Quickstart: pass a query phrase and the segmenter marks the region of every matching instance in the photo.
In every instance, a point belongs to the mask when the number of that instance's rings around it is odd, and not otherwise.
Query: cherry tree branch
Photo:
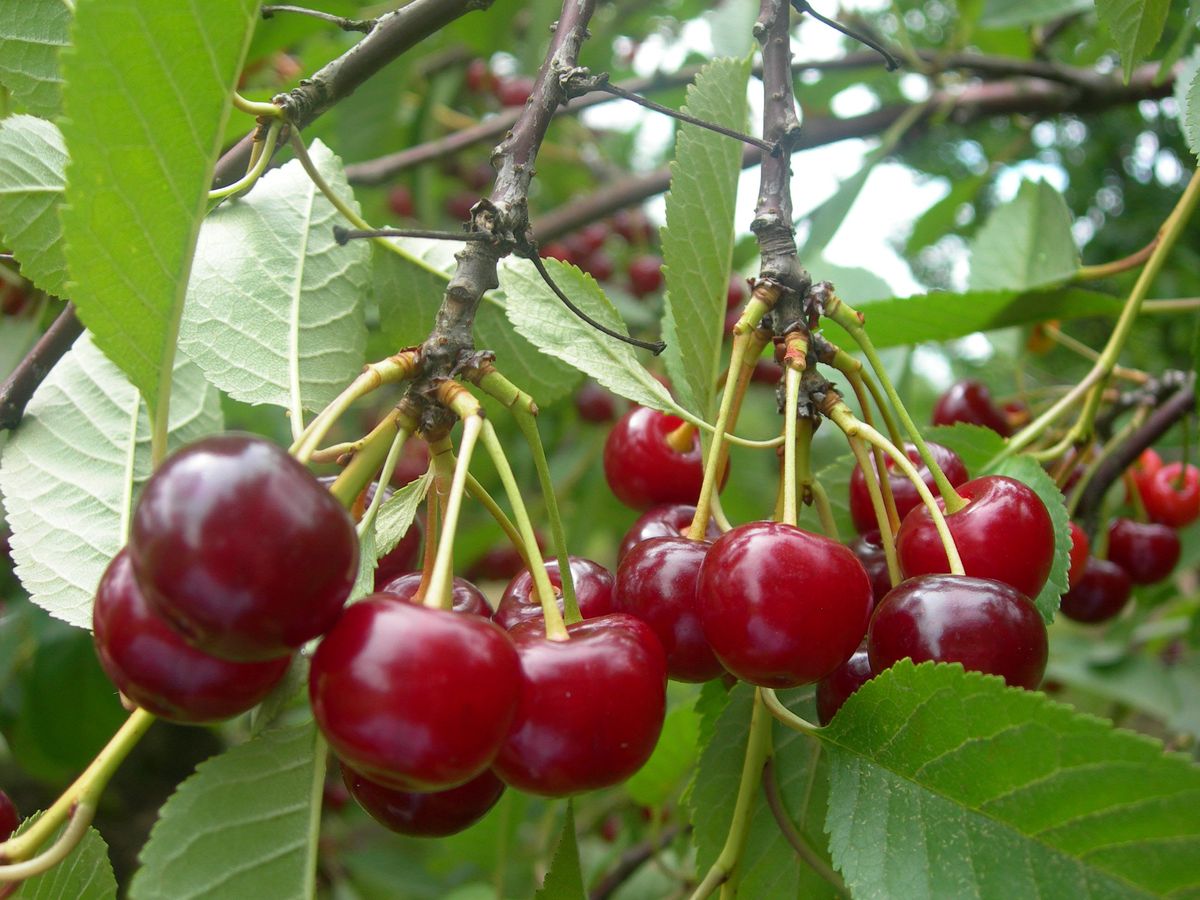
[[[55,320],[30,351],[0,386],[0,431],[14,429],[20,422],[26,406],[36,389],[70,347],[83,330],[83,326],[75,312],[74,304],[68,303]]]

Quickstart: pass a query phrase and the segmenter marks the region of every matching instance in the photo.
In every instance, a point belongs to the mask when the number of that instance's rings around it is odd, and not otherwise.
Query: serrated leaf
[[[35,604],[73,625],[90,629],[92,597],[104,568],[123,544],[132,497],[151,472],[149,417],[135,389],[85,333],[55,367],[29,402],[21,425],[0,455],[0,488],[12,536],[12,552],[18,576]],[[182,359],[177,361],[168,446],[177,447],[222,429],[219,396],[194,365]]]
[[[711,419],[721,351],[728,282],[735,236],[734,209],[741,166],[741,147],[721,134],[683,123],[677,133],[675,157],[670,166],[672,187],[666,198],[666,225],[661,234],[666,288],[662,330],[667,346],[663,359],[680,403],[704,419]],[[685,110],[695,117],[736,130],[745,130],[747,115],[746,88],[751,64],[748,56],[743,60],[721,59],[707,64],[688,88]]]
[[[1176,83],[1175,94],[1179,109],[1179,121],[1189,149],[1194,155],[1200,156],[1200,56],[1193,56],[1187,64],[1188,68],[1186,79],[1182,72]]]
[[[68,45],[71,20],[71,10],[67,0],[13,0],[0,5],[0,85],[8,89],[27,112],[46,118],[56,118],[61,104],[62,80],[59,70],[60,49]]]
[[[61,245],[61,227],[57,214],[65,183],[66,151],[61,134],[54,124],[32,116],[18,115],[0,121],[0,236],[21,265],[22,274],[44,291],[57,296],[64,296],[67,276],[66,262]]]
[[[135,900],[192,900],[198,898],[254,897],[258,900],[291,900],[314,897],[318,830],[326,752],[313,723],[269,731],[201,764],[193,775],[183,782],[161,810],[159,818],[139,856],[141,867],[132,881],[129,896]]]
[[[1005,687],[1000,677],[964,672],[959,665],[914,664],[905,659],[860,688],[819,735],[832,761],[827,826],[833,858],[855,898],[976,896],[983,898],[1192,896],[1200,885],[1200,821],[1194,813],[1200,789],[1200,770],[1180,755],[1165,754],[1160,744],[1048,700],[1043,694]]]
[[[1088,10],[1092,7],[1092,0],[986,0],[978,23],[981,28],[994,29],[1031,26]]]
[[[235,88],[258,7],[256,0],[194,0],[190,3],[146,3],[135,0],[77,0],[71,50],[63,53],[64,97],[63,133],[68,155],[66,201],[60,212],[65,254],[72,279],[68,290],[99,346],[120,367],[156,411],[166,396],[192,257]]]
[[[1096,0],[1096,8],[1099,18],[1111,33],[1121,57],[1125,81],[1128,82],[1134,67],[1149,55],[1161,37],[1170,5],[1169,0]]]
[[[1005,439],[987,427],[961,422],[950,425],[932,427],[924,430],[923,434],[927,440],[938,443],[954,451],[963,462],[970,477],[974,478],[986,474],[985,465],[1002,452],[1006,444]]]
[[[1072,235],[1070,213],[1061,195],[1049,183],[1025,181],[1012,201],[997,208],[980,228],[971,244],[971,267],[968,287],[973,291],[1000,290],[1029,290],[1065,281],[1074,275],[1079,266],[1079,254]]]
[[[289,409],[294,421],[299,421],[303,410],[319,410],[332,401],[362,368],[366,343],[363,302],[369,279],[370,248],[361,240],[338,246],[332,228],[343,219],[295,159],[265,175],[247,197],[226,202],[208,215],[201,228],[180,329],[180,349],[198,365],[213,384],[237,400],[252,404],[271,404]],[[339,196],[358,210],[338,158],[319,140],[308,149],[316,168]]]
[[[586,896],[584,888],[578,847],[575,829],[575,822],[572,803],[568,799],[563,825],[552,862],[541,887],[535,894],[536,900],[583,900]]]
[[[625,789],[635,803],[658,809],[673,796],[679,785],[694,763],[697,755],[697,740],[699,732],[699,716],[691,705],[672,708],[665,718],[660,736],[649,759],[625,784]]]
[[[61,861],[48,870],[21,883],[14,897],[23,900],[113,900],[117,895],[117,885],[104,839],[95,828],[89,827],[78,845]],[[24,821],[16,834],[22,833],[40,817],[40,813]]]
[[[432,472],[428,471],[419,478],[401,488],[379,508],[374,530],[376,546],[375,551],[377,556],[382,557],[394,549],[410,528],[427,494],[433,479]]]

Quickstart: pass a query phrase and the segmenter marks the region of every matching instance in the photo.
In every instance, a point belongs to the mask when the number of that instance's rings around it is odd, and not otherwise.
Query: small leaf
[[[1096,0],[1096,9],[1101,22],[1107,27],[1113,38],[1122,60],[1124,77],[1127,84],[1135,66],[1149,55],[1161,38],[1170,4],[1168,0]]]
[[[0,18],[0,85],[7,88],[26,111],[35,115],[51,119],[56,117],[61,106],[62,80],[59,70],[60,49],[68,45],[72,11],[67,0],[21,0],[5,4],[3,14]]]
[[[1182,71],[1176,82],[1175,94],[1179,107],[1179,119],[1189,150],[1195,155],[1200,156],[1200,55],[1193,55],[1186,63],[1186,77]]]
[[[969,286],[972,291],[999,290],[1028,290],[1065,281],[1074,275],[1079,266],[1079,255],[1071,230],[1070,213],[1061,195],[1048,183],[1025,181],[1012,201],[997,208],[979,230],[972,242]]]
[[[320,803],[325,772],[325,747],[311,723],[269,731],[201,764],[167,801],[139,857],[142,866],[133,879],[129,895],[136,900],[190,900],[238,897],[272,900],[314,897]]]
[[[986,0],[978,23],[981,28],[992,29],[1023,27],[1040,24],[1088,10],[1093,6],[1092,0]]]
[[[381,557],[394,549],[410,528],[433,481],[432,473],[428,471],[419,478],[401,488],[379,508],[375,526],[376,556]]]
[[[586,896],[583,881],[575,828],[575,823],[572,803],[568,800],[562,829],[553,859],[542,886],[535,894],[536,900],[583,900]]]
[[[113,900],[117,897],[117,885],[104,839],[95,828],[89,827],[79,844],[61,861],[48,870],[21,883],[14,897],[24,900]],[[24,821],[17,834],[22,833],[42,815],[40,813]]]
[[[22,274],[44,291],[60,297],[64,295],[67,275],[66,261],[61,246],[62,231],[58,216],[58,207],[63,195],[67,157],[61,134],[55,125],[32,116],[18,115],[0,121],[0,236],[21,265]]]
[[[986,474],[985,465],[1003,451],[1006,441],[993,430],[983,426],[960,422],[951,425],[937,426],[924,430],[923,433],[927,440],[938,443],[954,451],[960,458],[964,464],[970,477],[974,478]]]

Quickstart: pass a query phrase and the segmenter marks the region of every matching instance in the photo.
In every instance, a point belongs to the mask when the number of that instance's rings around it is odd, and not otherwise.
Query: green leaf
[[[1070,213],[1061,195],[1049,183],[1025,181],[1012,201],[997,208],[979,230],[971,244],[970,290],[1028,290],[1065,281],[1074,275],[1079,266],[1079,256],[1071,230]]]
[[[72,279],[69,292],[100,348],[123,370],[155,410],[165,398],[192,257],[230,107],[258,6],[256,0],[196,0],[190,3],[146,3],[135,0],[77,0],[72,49],[64,53],[64,137],[68,155],[66,204],[61,209],[64,251]]]
[[[142,866],[133,879],[129,895],[135,900],[252,897],[258,900],[291,900],[314,897],[318,829],[326,751],[313,723],[269,731],[200,765],[166,803],[139,857]]]
[[[848,540],[857,533],[849,508],[849,483],[856,460],[852,454],[847,453],[825,466],[816,473],[816,478],[827,494],[840,540]],[[801,515],[809,520],[801,526],[820,531],[818,515],[815,506],[811,510],[804,508]]]
[[[108,847],[99,832],[90,826],[79,843],[62,861],[48,870],[21,883],[14,897],[23,900],[113,900],[117,895],[117,885],[108,854]],[[40,817],[40,813],[24,821],[17,834],[22,833]]]
[[[1179,105],[1179,121],[1189,149],[1194,155],[1200,156],[1200,55],[1195,54],[1185,62],[1186,74],[1182,71],[1176,81],[1175,92],[1176,101]]]
[[[149,418],[136,390],[85,333],[55,367],[28,404],[22,424],[0,455],[0,487],[12,535],[12,551],[18,576],[36,604],[73,625],[90,629],[92,597],[104,568],[124,543],[132,497],[151,472]],[[168,446],[177,447],[222,429],[219,396],[190,362],[177,360]]]
[[[53,295],[64,296],[67,276],[66,261],[61,248],[61,227],[57,213],[65,182],[66,153],[61,134],[54,124],[32,116],[18,115],[0,121],[0,235],[20,263],[22,273],[40,288]]]
[[[289,409],[294,420],[299,422],[303,410],[319,410],[332,401],[362,368],[366,343],[363,299],[368,286],[370,248],[361,240],[338,246],[332,229],[342,218],[295,159],[265,175],[247,197],[226,202],[206,218],[200,232],[180,333],[180,348],[202,369],[213,384],[239,401],[254,404],[271,404]],[[338,195],[357,209],[338,158],[318,140],[308,149],[318,170]]]
[[[541,888],[535,894],[536,900],[583,900],[586,896],[583,881],[575,828],[575,823],[572,802],[568,800],[562,829],[554,856]]]
[[[1100,21],[1107,27],[1113,38],[1122,60],[1125,81],[1128,82],[1134,67],[1149,55],[1158,42],[1163,32],[1170,4],[1168,0],[1096,0],[1096,8]]]
[[[1191,355],[1192,369],[1200,379],[1200,314],[1194,317],[1192,349]],[[1197,394],[1196,401],[1196,406],[1197,414],[1200,415],[1200,394]]]
[[[0,85],[8,89],[23,108],[30,113],[46,118],[55,118],[60,110],[62,80],[59,70],[60,49],[68,44],[71,21],[71,10],[67,0],[20,0],[5,4],[0,21]]]
[[[985,465],[1004,449],[1006,442],[999,434],[987,427],[961,422],[945,426],[937,426],[923,430],[924,436],[929,440],[943,445],[952,450],[961,458],[971,478],[986,474]]]
[[[424,475],[406,485],[380,506],[375,525],[376,555],[381,557],[394,549],[410,528],[433,481],[432,472],[427,471]]]
[[[1050,701],[1043,694],[1005,687],[1001,678],[966,672],[956,665],[913,664],[906,659],[860,688],[819,735],[832,762],[827,827],[834,860],[855,898],[976,896],[981,898],[1194,896],[1200,885],[1200,822],[1195,813],[1200,787],[1200,770],[1181,755],[1164,753],[1161,744]]]
[[[948,194],[928,208],[914,223],[905,245],[905,254],[913,256],[920,250],[934,243],[953,229],[959,209],[965,204],[971,203],[989,179],[985,175],[967,176],[951,183]]]
[[[671,164],[671,189],[666,199],[666,225],[661,234],[666,286],[662,331],[667,347],[663,357],[679,402],[703,418],[711,418],[722,345],[724,316],[735,234],[734,209],[741,166],[741,149],[738,143],[709,130],[685,124],[678,129],[675,157]],[[718,59],[705,66],[687,90],[687,113],[730,129],[745,130],[747,117],[746,87],[751,64],[748,55],[743,60]]]
[[[1092,0],[986,0],[978,23],[981,28],[994,29],[1029,26],[1039,24],[1084,11],[1092,8]]]
[[[625,784],[625,789],[636,804],[655,808],[662,807],[674,794],[682,780],[690,770],[696,759],[700,719],[692,705],[684,705],[672,709],[665,718],[659,739],[650,758]]]

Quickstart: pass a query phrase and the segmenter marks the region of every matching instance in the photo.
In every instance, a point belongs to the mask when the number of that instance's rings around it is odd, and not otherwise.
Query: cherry
[[[1084,570],[1077,582],[1061,599],[1060,611],[1069,618],[1083,623],[1098,623],[1116,617],[1125,606],[1131,596],[1132,582],[1125,570],[1112,561],[1089,557],[1085,563]]]
[[[727,292],[727,310],[738,310],[740,315],[740,309],[749,298],[749,293],[746,281],[736,274],[731,276]]]
[[[697,589],[700,568],[711,545],[708,541],[694,541],[681,537],[660,537],[638,543],[623,558],[617,572],[615,595],[617,609],[647,622],[665,650],[668,676],[675,680],[689,682],[707,681],[723,673],[724,668],[714,654],[701,625]]]
[[[472,209],[479,198],[476,192],[467,191],[455,194],[445,201],[445,209],[447,214],[456,221],[467,222],[472,218]]]
[[[818,681],[851,656],[866,631],[872,601],[870,582],[861,564],[848,548],[826,537],[778,522],[753,522],[728,531],[714,542],[701,567],[698,589],[702,627],[717,657],[734,676],[759,686],[785,688]]]
[[[367,777],[393,788],[421,791],[440,790],[460,785],[483,772],[491,763],[511,724],[521,684],[520,663],[509,637],[493,623],[479,617],[426,607],[375,594],[350,606],[318,646],[310,666],[309,692],[313,715],[335,754]]]
[[[933,425],[949,425],[959,421],[987,427],[1006,438],[1011,432],[1006,416],[996,407],[986,386],[979,381],[968,379],[954,383],[938,400],[933,413]]]
[[[608,225],[602,222],[594,222],[585,226],[568,239],[580,256],[586,256],[596,253],[604,246],[611,232]]]
[[[602,250],[598,250],[582,259],[579,266],[583,271],[589,273],[597,282],[606,282],[612,279],[615,272],[615,265],[611,257]]]
[[[633,295],[640,298],[657,292],[663,285],[662,258],[654,255],[644,255],[633,258],[628,265],[628,273],[630,281],[630,290]]]
[[[1153,522],[1176,528],[1184,527],[1200,517],[1200,470],[1190,464],[1186,465],[1180,462],[1173,462],[1162,466],[1154,472],[1143,475],[1137,484],[1147,513]]]
[[[1150,585],[1166,579],[1178,563],[1181,552],[1181,545],[1176,531],[1165,525],[1135,522],[1124,518],[1116,518],[1109,526],[1108,560],[1123,568],[1135,585]]]
[[[431,792],[410,792],[398,790],[372,780],[341,762],[342,778],[352,797],[375,820],[391,831],[414,837],[443,837],[463,831],[483,817],[499,800],[506,787],[489,769],[453,789]]]
[[[859,560],[867,574],[870,581],[872,593],[872,609],[891,589],[892,585],[887,565],[886,556],[881,540],[880,532],[876,529],[863,533],[847,545]]]
[[[414,520],[406,533],[391,551],[378,559],[373,580],[375,590],[382,590],[381,586],[412,571],[416,566],[423,536],[423,528],[419,520]]]
[[[649,243],[653,235],[653,229],[646,217],[640,210],[620,210],[613,215],[611,222],[612,230],[627,242],[632,245]]]
[[[848,698],[854,692],[873,677],[865,645],[859,647],[847,661],[838,666],[834,671],[820,680],[816,688],[816,704],[819,724],[824,725],[828,723]]]
[[[542,245],[539,251],[539,255],[543,258],[552,258],[570,264],[575,264],[575,257],[568,246],[564,243],[559,241],[553,241]]]
[[[512,543],[507,541],[487,550],[477,558],[466,568],[465,575],[470,581],[508,581],[525,569],[525,562],[520,553]],[[545,544],[544,537],[535,530],[535,538],[539,550],[544,550]]]
[[[526,625],[511,633],[520,658],[522,679],[518,708],[510,732],[493,765],[494,771],[510,786],[542,796],[560,796],[612,786],[626,779],[646,763],[658,739],[665,712],[666,665],[663,650],[648,625],[631,616],[615,613],[568,626],[569,640],[547,640],[536,626]]]
[[[30,292],[26,290],[24,285],[9,285],[0,281],[0,313],[7,316],[17,317],[33,309]]]
[[[928,661],[961,663],[966,669],[1001,676],[1010,685],[1034,690],[1040,682],[1047,662],[1047,633],[1040,615],[1028,598],[1008,584],[996,580],[954,575],[924,575],[904,581],[892,590],[877,607],[872,618],[867,640],[871,669],[876,675],[907,656],[917,663]]]
[[[783,367],[771,359],[760,358],[756,363],[750,377],[751,382],[772,385],[776,385],[782,380],[784,373]]]
[[[1046,582],[1053,562],[1055,543],[1052,521],[1041,499],[1027,485],[1006,476],[985,476],[958,485],[957,492],[968,501],[966,506],[946,516],[947,525],[956,545],[967,575],[1003,581],[1029,597],[1036,597]],[[912,510],[904,520],[897,538],[897,548],[902,572],[906,577],[950,571],[947,557],[928,510],[923,505]]]
[[[260,662],[235,662],[211,656],[189,645],[150,605],[139,588],[128,551],[124,548],[113,558],[100,581],[93,608],[93,636],[101,666],[120,691],[133,702],[161,718],[184,723],[211,722],[239,714],[257,705],[285,675],[291,656]]]
[[[464,76],[467,89],[473,93],[481,93],[491,90],[495,79],[486,60],[479,58],[474,58],[467,65]]]
[[[472,583],[460,577],[453,577],[451,590],[453,611],[481,616],[486,619],[491,619],[492,609],[483,593]],[[414,599],[422,578],[422,572],[409,572],[393,578],[377,589],[377,593],[382,593],[409,602],[419,602]]]
[[[479,192],[492,183],[497,171],[486,161],[482,161],[460,170],[460,177],[463,183],[472,191]]]
[[[575,407],[581,419],[587,422],[597,424],[611,422],[617,418],[617,401],[613,395],[594,381],[589,380],[584,382],[575,395],[574,400]]]
[[[1072,521],[1070,527],[1072,545],[1069,555],[1069,562],[1068,583],[1069,589],[1075,589],[1083,575],[1086,565],[1089,559],[1090,545],[1087,535],[1084,531],[1076,522]]]
[[[414,201],[411,189],[405,185],[397,185],[388,193],[388,206],[392,213],[401,218],[411,218],[414,214]]]
[[[641,542],[657,537],[680,537],[694,519],[696,506],[686,504],[661,504],[651,508],[641,515],[625,533],[618,550],[617,559],[619,564],[632,548]],[[711,516],[705,532],[705,540],[710,542],[716,540],[722,533]]]
[[[851,473],[849,493],[849,505],[852,519],[856,529],[861,533],[878,529],[878,524],[867,487],[866,478],[860,466],[856,463]],[[903,472],[895,470],[895,461],[887,457],[884,462],[899,517],[902,522],[912,509],[922,505],[920,495],[914,485]],[[952,485],[957,487],[968,480],[968,473],[960,457],[953,450],[931,441],[928,445],[934,458]],[[937,488],[932,474],[921,458],[914,444],[905,444],[905,454],[916,467],[922,482],[937,496]],[[870,456],[872,467],[876,472],[874,454]]]
[[[635,509],[645,509],[659,503],[696,503],[703,478],[702,458],[699,435],[693,432],[690,448],[685,452],[679,452],[667,442],[667,436],[682,424],[680,419],[647,407],[634,407],[614,425],[606,440],[603,457],[605,476],[611,490],[622,503]]]
[[[428,468],[430,459],[428,445],[424,441],[409,439],[405,444],[390,480],[391,485],[397,488],[403,487],[424,475]]]
[[[592,619],[615,611],[613,600],[614,577],[606,568],[590,560],[570,555],[569,562],[577,599],[583,619]],[[492,620],[508,631],[525,622],[543,620],[542,608],[537,596],[532,575],[527,569],[523,569],[508,583]],[[555,591],[559,609],[563,609],[560,569],[557,559],[545,560],[544,567]]]
[[[6,792],[0,790],[0,842],[8,840],[21,824],[21,817],[15,805]]]
[[[135,574],[145,596],[191,643],[208,653],[236,660],[275,659],[332,628],[356,577],[359,551],[353,520],[307,470],[274,444],[253,436],[228,434],[200,440],[170,457],[148,481],[133,513],[129,551]]]
[[[493,87],[493,94],[503,107],[519,107],[524,106],[532,94],[535,84],[534,79],[526,76],[518,76],[497,79]]]

